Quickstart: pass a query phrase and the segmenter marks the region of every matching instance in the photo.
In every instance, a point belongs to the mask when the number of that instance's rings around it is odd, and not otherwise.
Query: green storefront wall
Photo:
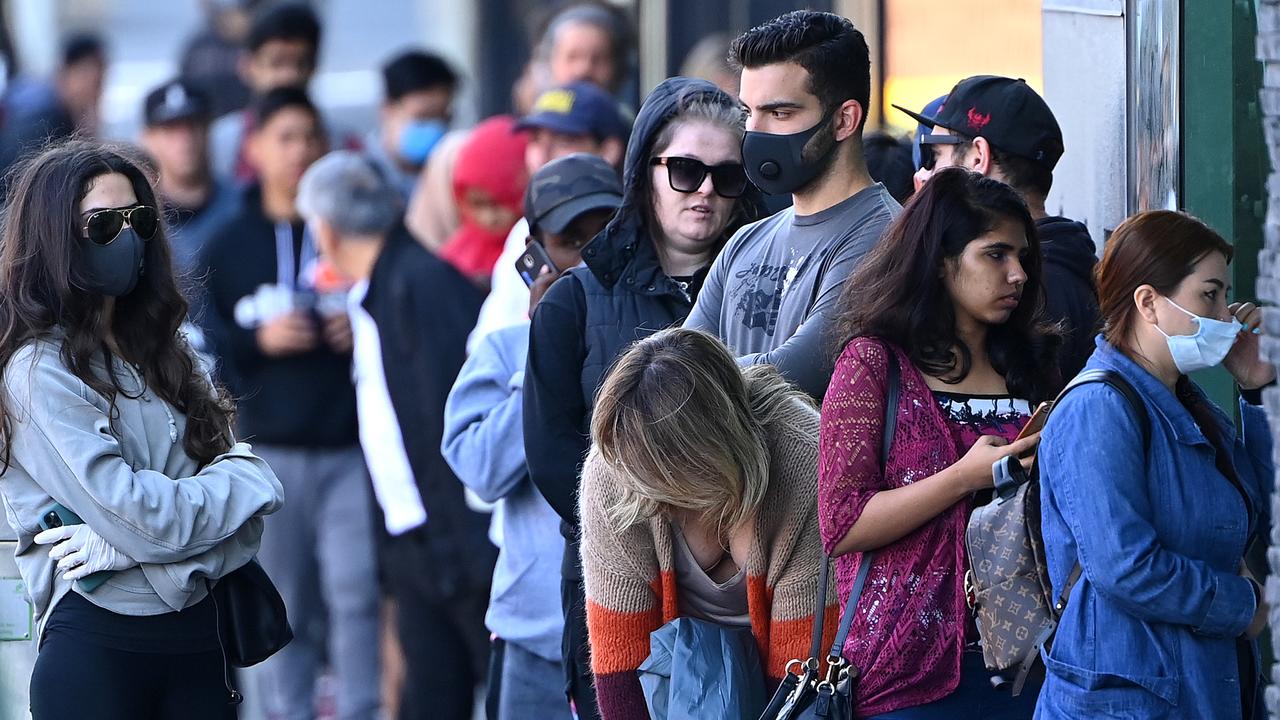
[[[1258,272],[1257,256],[1264,243],[1262,230],[1266,208],[1265,182],[1269,169],[1258,98],[1262,80],[1260,63],[1256,59],[1257,18],[1254,0],[1183,0],[1182,27],[1182,188],[1183,208],[1207,222],[1235,246],[1235,258],[1232,266],[1233,298],[1250,301],[1256,297],[1254,287]],[[1223,409],[1235,409],[1235,385],[1225,371],[1217,368],[1194,377]]]

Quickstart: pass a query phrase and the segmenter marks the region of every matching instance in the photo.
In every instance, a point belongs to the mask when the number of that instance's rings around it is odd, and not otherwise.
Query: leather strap
[[[868,574],[874,560],[875,551],[867,551],[862,554],[862,559],[848,599],[843,610],[839,628],[828,655],[832,659],[842,658],[842,649],[850,631],[857,604],[863,591]]]
[[[1137,420],[1142,434],[1144,457],[1148,454],[1151,440],[1151,419],[1144,402],[1126,378],[1116,371],[1107,369],[1095,369],[1082,372],[1063,389],[1055,401],[1055,408],[1067,393],[1083,384],[1098,383],[1108,385],[1120,393],[1132,410]],[[1074,565],[1053,608],[1056,628],[1056,618],[1060,616],[1066,605],[1072,590],[1082,575],[1082,567],[1078,561]]]
[[[829,579],[831,560],[829,556],[824,555],[823,562],[820,569],[818,590],[815,600],[815,611],[812,626],[811,643],[809,656],[810,660],[816,660],[821,649],[826,601],[827,590]]]

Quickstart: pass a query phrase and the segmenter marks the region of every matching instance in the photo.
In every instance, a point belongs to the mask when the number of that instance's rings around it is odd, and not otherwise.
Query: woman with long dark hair
[[[1276,369],[1258,356],[1261,311],[1252,303],[1228,303],[1232,246],[1215,231],[1189,214],[1151,210],[1126,219],[1112,234],[1096,273],[1104,329],[1086,369],[1109,371],[1127,383],[1142,407],[1136,407],[1115,388],[1101,383],[1085,384],[1063,396],[1046,426],[1040,451],[1041,514],[1046,558],[1055,598],[1071,587],[1052,646],[1043,654],[1048,671],[1036,713],[1040,718],[1262,718],[1257,638],[1268,620],[1260,586],[1249,575],[1243,560],[1250,542],[1266,533],[1273,472],[1271,436],[1258,389],[1275,381]],[[1187,374],[1221,364],[1241,390],[1241,428],[1211,401]]]
[[[179,328],[189,309],[178,288],[154,190],[137,163],[103,144],[75,141],[45,150],[18,169],[5,213],[0,252],[0,441],[4,458],[0,484],[9,523],[18,537],[17,562],[35,609],[40,647],[30,687],[33,718],[233,718],[235,714],[209,584],[248,562],[256,553],[265,515],[280,507],[283,490],[269,467],[231,436],[231,404],[201,370]]]
[[[1008,689],[995,688],[985,668],[963,582],[967,562],[963,531],[978,494],[993,487],[992,464],[1001,458],[1033,450],[1037,436],[1014,442],[1034,406],[1056,391],[1055,334],[1041,324],[1041,255],[1033,221],[1023,201],[1010,187],[959,168],[939,171],[909,203],[846,286],[838,327],[846,341],[822,408],[819,480],[819,516],[825,550],[836,557],[840,602],[846,602],[865,552],[876,551],[843,655],[862,672],[857,701],[858,715],[891,718],[1029,718],[1034,708],[1035,687],[1014,698]],[[888,458],[880,457],[891,361],[900,368],[897,420]]]

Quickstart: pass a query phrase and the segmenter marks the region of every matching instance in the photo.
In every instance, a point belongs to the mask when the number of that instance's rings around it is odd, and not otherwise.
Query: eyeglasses
[[[83,229],[83,233],[86,238],[97,245],[109,245],[120,233],[126,224],[133,229],[145,240],[151,240],[155,235],[159,224],[156,210],[143,205],[131,207],[100,210],[90,214]]]
[[[922,168],[929,171],[933,171],[937,159],[933,145],[959,145],[965,142],[963,138],[955,135],[933,134],[925,134],[920,137],[921,161]]]
[[[651,160],[651,165],[662,165],[666,167],[670,186],[673,190],[683,193],[693,193],[698,191],[707,175],[710,174],[715,192],[725,198],[739,198],[745,193],[748,182],[742,163],[732,163],[710,166],[696,159],[684,157],[658,157]]]

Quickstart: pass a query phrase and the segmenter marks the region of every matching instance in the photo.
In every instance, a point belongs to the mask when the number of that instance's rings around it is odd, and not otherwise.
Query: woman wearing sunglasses
[[[532,317],[525,383],[524,421],[526,453],[531,479],[564,521],[567,540],[562,592],[566,615],[565,664],[579,716],[593,717],[594,693],[587,657],[584,600],[578,558],[576,507],[580,467],[585,456],[594,395],[607,368],[628,345],[663,328],[681,324],[688,314],[712,260],[733,231],[757,214],[759,195],[746,179],[739,153],[745,118],[737,101],[706,81],[671,77],[650,93],[638,115],[625,157],[623,202],[615,218],[582,252],[584,263],[551,286]],[[616,707],[605,716],[625,711]]]
[[[101,144],[73,142],[43,151],[19,170],[5,215],[0,262],[0,361],[4,383],[0,398],[0,487],[10,526],[18,538],[16,559],[34,608],[40,648],[31,682],[31,711],[35,720],[62,718],[235,718],[235,708],[209,584],[249,561],[256,553],[265,515],[280,507],[283,489],[268,466],[231,437],[231,404],[201,371],[179,329],[188,307],[178,291],[153,189],[137,164]]]

